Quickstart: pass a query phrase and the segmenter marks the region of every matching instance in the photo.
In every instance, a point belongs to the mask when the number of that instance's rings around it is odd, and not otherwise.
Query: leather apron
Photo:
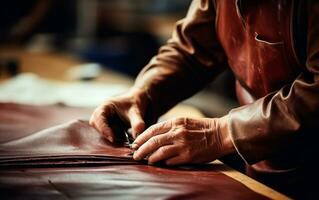
[[[294,31],[297,27],[298,9],[299,4],[297,1],[279,0],[242,1],[236,0],[215,1],[216,15],[216,30],[218,38],[228,58],[228,63],[236,78],[236,93],[240,104],[245,105],[253,102],[258,99],[278,90],[285,85],[291,83],[303,70],[300,63],[302,63],[302,57],[296,49],[297,43],[295,38],[300,36]],[[290,177],[295,177],[295,166],[287,166],[283,160],[266,160],[252,165],[246,165],[248,175],[276,188],[276,184],[285,187],[281,182],[289,181]],[[276,189],[286,190],[278,187]],[[265,180],[261,177],[267,177]]]

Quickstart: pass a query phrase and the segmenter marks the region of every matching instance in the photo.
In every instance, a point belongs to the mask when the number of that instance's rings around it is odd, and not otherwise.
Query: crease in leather
[[[14,165],[15,164],[19,165],[29,163],[46,163],[51,160],[54,165],[62,165],[73,164],[77,161],[81,161],[81,163],[110,163],[111,161],[138,164],[138,162],[132,159],[132,150],[125,147],[115,147],[110,145],[94,128],[89,125],[87,121],[77,121],[73,121],[46,129],[22,138],[6,143],[0,145],[0,165],[3,166]]]
[[[221,173],[218,165],[198,165],[169,168],[145,165],[140,162],[132,161],[129,148],[112,146],[103,140],[101,135],[85,121],[73,121],[42,130],[36,133],[18,133],[25,130],[14,124],[15,119],[26,126],[43,126],[31,115],[35,123],[30,125],[25,117],[25,125],[19,118],[29,106],[25,105],[11,105],[11,109],[25,107],[11,117],[12,133],[26,135],[22,138],[0,144],[0,199],[72,199],[76,198],[87,199],[111,198],[122,199],[267,199],[267,198],[251,190],[239,182]],[[55,112],[62,116],[65,110],[56,105]],[[52,113],[46,111],[46,118],[55,121],[54,117],[49,117]],[[0,138],[9,136],[3,132],[0,125]],[[0,109],[0,123],[2,123],[1,113]],[[48,109],[43,106],[43,110]],[[0,107],[4,105],[0,103]]]
[[[108,143],[94,128],[89,125],[87,121],[81,120],[70,120],[73,118],[80,118],[91,113],[91,109],[73,108],[58,105],[52,106],[27,106],[16,104],[0,103],[0,141],[10,141],[0,143],[0,166],[4,167],[17,166],[26,166],[27,164],[35,166],[37,164],[47,165],[50,161],[52,165],[60,166],[67,165],[75,165],[76,163],[89,164],[103,164],[112,163],[117,164],[121,162],[129,164],[140,164],[132,158],[132,150],[122,146],[115,146]],[[54,126],[56,123],[63,122],[63,120],[70,121]],[[18,138],[13,141],[12,138]],[[33,130],[41,130],[36,132]]]

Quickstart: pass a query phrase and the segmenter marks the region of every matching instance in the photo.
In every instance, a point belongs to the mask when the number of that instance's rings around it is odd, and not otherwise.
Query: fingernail
[[[140,160],[139,156],[136,155],[136,152],[134,152],[133,157],[134,160]]]
[[[135,143],[133,143],[131,147],[131,148],[135,150],[138,149],[138,145]]]
[[[114,139],[110,136],[106,136],[106,138],[109,142],[113,143],[114,141]]]

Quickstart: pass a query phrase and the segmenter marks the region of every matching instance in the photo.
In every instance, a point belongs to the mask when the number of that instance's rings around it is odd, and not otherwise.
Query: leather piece
[[[93,111],[93,108],[77,108],[60,105],[36,106],[16,104],[14,103],[0,103],[0,128],[1,132],[0,143],[7,142],[16,139],[20,138],[31,133],[39,131],[46,128],[66,122],[71,120],[80,118],[83,119],[88,119]]]
[[[229,65],[237,79],[246,90],[248,90],[255,100],[281,88],[285,84],[289,83],[296,78],[300,71],[298,64],[292,53],[290,27],[290,23],[292,16],[292,3],[285,0],[271,1],[262,0],[257,3],[249,1],[228,0],[230,1],[218,1],[216,10],[219,14],[216,21],[217,33],[219,39],[227,56]]]
[[[183,166],[176,168],[168,168],[144,165],[143,163],[134,161],[130,155],[131,149],[121,146],[111,146],[94,128],[90,127],[86,121],[80,120],[75,120],[35,132],[23,133],[24,137],[0,144],[0,182],[0,199],[90,199],[94,198],[131,199],[249,199],[268,199],[252,191],[242,184],[220,172],[220,165],[203,165]],[[13,134],[22,135],[23,129],[18,126],[14,126],[15,121],[19,122],[26,131],[34,130],[28,126],[37,127],[37,115],[25,115],[24,111],[29,111],[30,106],[9,104],[12,109],[10,129],[7,125],[4,130],[0,128],[0,138],[9,136],[3,132],[11,129]],[[44,116],[48,121],[44,124],[50,124],[59,118],[58,112],[62,116],[64,112],[71,111],[60,106],[54,106],[54,111],[46,108],[37,107],[38,111],[46,114],[38,116],[38,122],[43,122]],[[28,117],[33,119],[34,124],[30,124]],[[74,109],[75,115],[80,114]],[[18,106],[20,112],[15,112]],[[10,113],[10,108],[5,110]],[[0,114],[0,122],[3,122]]]
[[[44,106],[30,106],[15,104],[0,103],[0,134],[0,163],[0,167],[21,166],[19,167],[31,165],[34,166],[63,165],[88,165],[113,163],[114,164],[119,163],[134,164],[138,163],[131,158],[132,150],[121,146],[113,146],[98,133],[93,127],[89,126],[88,121],[82,120],[74,120],[74,118],[86,118],[91,115],[92,109],[86,108],[73,108],[60,105]],[[63,124],[53,126],[53,125],[61,123]]]
[[[59,125],[37,132],[16,140],[1,144],[0,145],[0,158],[3,159],[14,157],[26,157],[28,158],[46,156],[57,156],[62,155],[66,156],[79,155],[106,155],[118,157],[128,157],[132,152],[128,148],[112,146],[99,132],[89,125],[88,121],[77,120]]]
[[[8,199],[28,198],[39,199],[43,198],[52,199],[60,198],[69,199],[162,199],[268,199],[260,195],[249,190],[243,185],[236,181],[216,171],[215,166],[205,167],[198,169],[168,169],[144,165],[119,165],[105,167],[49,169],[26,169],[22,171],[14,171],[0,172],[0,193],[3,198]]]

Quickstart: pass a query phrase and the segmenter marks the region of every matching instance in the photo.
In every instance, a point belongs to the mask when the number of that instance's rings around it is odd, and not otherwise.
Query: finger
[[[176,146],[172,145],[167,145],[163,146],[158,149],[153,153],[149,156],[148,161],[149,164],[153,164],[160,161],[169,159],[170,158],[178,155],[178,150],[179,150]]]
[[[132,134],[133,138],[136,138],[138,134],[142,133],[144,131],[145,127],[145,123],[140,113],[137,109],[133,108],[129,110],[128,115],[129,120],[131,125],[132,130]]]
[[[168,160],[165,161],[166,165],[172,166],[173,165],[178,165],[187,163],[187,161],[188,161],[186,157],[182,155],[180,155],[173,157],[168,159]]]
[[[171,122],[160,122],[162,123],[155,124],[150,127],[138,136],[135,140],[132,146],[133,149],[137,149],[150,139],[152,137],[161,134],[165,133],[170,130],[171,126]]]
[[[103,120],[103,117],[99,117],[97,120],[98,129],[106,139],[112,143],[115,142],[115,138],[114,134],[112,130],[109,126],[105,120]]]
[[[140,160],[146,157],[150,154],[152,153],[162,146],[172,144],[172,143],[169,138],[170,138],[168,134],[160,134],[162,135],[157,135],[153,137],[143,144],[138,150],[134,152],[133,158],[136,160]]]
[[[102,134],[106,139],[112,143],[114,142],[114,135],[111,129],[108,125],[106,121],[104,119],[104,117],[103,117],[95,112],[94,112],[89,121],[90,125],[94,127],[98,132],[102,133]]]

